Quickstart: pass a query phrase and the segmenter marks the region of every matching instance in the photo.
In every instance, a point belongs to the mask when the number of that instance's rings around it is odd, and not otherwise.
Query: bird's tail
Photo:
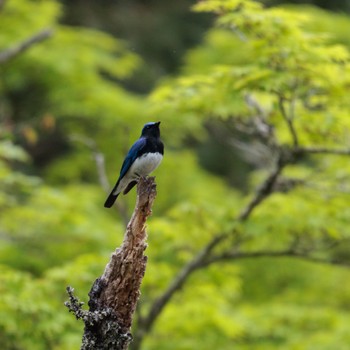
[[[119,194],[118,192],[118,194],[114,194],[113,191],[112,191],[106,200],[104,204],[104,207],[109,208],[113,205],[117,198]]]
[[[119,194],[120,193],[116,193],[115,194],[116,190],[117,185],[116,185],[111,192],[106,200],[104,204],[104,207],[109,208],[113,205],[117,198]]]

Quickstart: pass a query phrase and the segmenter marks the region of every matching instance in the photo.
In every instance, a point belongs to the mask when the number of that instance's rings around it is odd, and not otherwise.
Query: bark
[[[145,273],[147,258],[144,254],[147,245],[146,241],[147,237],[145,228],[146,221],[151,212],[151,208],[156,195],[156,188],[154,177],[140,179],[137,188],[137,198],[134,212],[127,227],[121,247],[116,249],[106,267],[102,276],[95,281],[89,293],[89,311],[81,310],[81,304],[78,299],[74,297],[72,288],[66,288],[71,299],[66,304],[70,311],[74,313],[77,318],[84,320],[85,326],[81,350],[126,350],[132,339],[130,331],[135,310],[140,294],[140,286]]]
[[[7,62],[16,57],[36,44],[41,42],[45,40],[53,35],[53,30],[51,29],[46,29],[28,38],[22,42],[12,47],[11,47],[4,51],[0,52],[0,64],[3,64]],[[1,6],[1,2],[0,1],[0,6]],[[1,11],[1,7],[0,8]]]

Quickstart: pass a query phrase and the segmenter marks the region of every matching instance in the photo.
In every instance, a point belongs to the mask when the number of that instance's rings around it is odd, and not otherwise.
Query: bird
[[[164,145],[160,138],[160,128],[159,130],[160,121],[156,122],[152,122],[146,123],[143,127],[140,138],[132,145],[126,156],[121,168],[119,177],[116,183],[104,204],[104,207],[109,208],[112,206],[121,192],[125,195],[137,184],[140,178],[148,175],[156,169],[162,161],[164,153]]]

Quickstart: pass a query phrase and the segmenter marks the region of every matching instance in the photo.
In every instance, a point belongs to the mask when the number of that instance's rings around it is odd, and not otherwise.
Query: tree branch
[[[46,29],[36,34],[15,46],[11,47],[4,51],[0,52],[0,64],[6,63],[7,62],[28,49],[34,45],[52,36],[54,30],[50,29]]]
[[[139,317],[138,329],[132,344],[132,349],[136,350],[140,349],[144,335],[151,330],[156,320],[166,305],[177,291],[181,289],[191,274],[195,271],[217,262],[227,260],[234,260],[247,258],[270,257],[292,257],[306,260],[318,263],[337,264],[338,265],[347,266],[347,264],[342,262],[314,257],[306,253],[297,253],[292,247],[286,250],[276,251],[240,252],[237,249],[217,255],[212,255],[212,253],[219,244],[231,236],[231,233],[228,233],[216,236],[204,247],[200,253],[187,263],[170,284],[166,291],[155,300],[151,306],[150,310],[145,317]],[[324,148],[298,147],[298,138],[292,121],[295,107],[293,101],[290,107],[290,117],[286,112],[283,99],[280,97],[279,101],[280,107],[283,117],[286,121],[293,140],[293,149],[286,149],[276,145],[278,153],[274,168],[263,182],[257,189],[252,199],[240,213],[235,220],[240,221],[246,221],[250,216],[256,207],[260,204],[274,192],[274,188],[284,168],[289,164],[293,163],[301,153],[315,153],[350,154],[350,150],[331,150]]]
[[[98,151],[97,147],[95,147],[92,151],[96,166],[98,175],[98,178],[101,186],[107,194],[110,190],[110,185],[107,177],[105,163],[105,159],[104,154]],[[127,206],[123,203],[119,201],[115,201],[114,205],[117,209],[124,223],[125,227],[127,226],[128,222],[128,213]]]
[[[107,177],[105,165],[105,158],[103,154],[96,149],[93,151],[93,155],[95,162],[97,171],[99,182],[101,186],[104,190],[107,194],[110,188],[110,185]]]
[[[267,122],[267,117],[266,112],[262,106],[258,102],[251,94],[247,94],[244,96],[246,104],[249,108],[256,112],[256,115],[252,119],[253,124],[255,127],[255,133],[269,145],[276,145],[277,143],[272,125]]]
[[[75,134],[70,136],[70,140],[80,143],[87,147],[92,153],[93,158],[95,162],[99,182],[104,191],[108,194],[110,190],[110,183],[109,183],[106,171],[104,153],[100,152],[94,140],[77,134]],[[126,228],[128,224],[128,213],[127,206],[123,203],[117,200],[114,205],[122,219]]]
[[[110,261],[107,265],[102,276],[95,281],[89,293],[89,312],[79,313],[79,302],[70,296],[70,301],[67,305],[71,311],[75,313],[76,317],[83,319],[85,326],[81,350],[105,350],[109,349],[126,350],[132,338],[130,332],[133,317],[140,294],[140,286],[145,273],[147,258],[144,254],[147,245],[146,241],[147,237],[145,227],[146,221],[151,212],[152,205],[156,195],[156,186],[153,177],[140,179],[137,188],[137,199],[134,211],[127,228],[122,245],[112,255]]]
[[[324,264],[328,264],[346,267],[350,267],[349,263],[338,260],[330,259],[325,259],[313,256],[309,254],[301,252],[298,252],[292,249],[287,249],[285,250],[276,251],[272,250],[261,251],[249,252],[225,252],[219,255],[213,256],[206,260],[201,267],[203,268],[215,263],[225,261],[237,260],[242,259],[259,258],[268,257],[272,258],[287,257],[295,258],[304,260],[315,263]]]
[[[278,102],[281,113],[283,118],[287,124],[289,130],[292,137],[292,139],[294,147],[298,147],[298,138],[293,124],[294,114],[295,103],[295,99],[294,97],[290,103],[290,108],[289,115],[287,112],[285,108],[284,103],[285,99],[280,95],[278,97]]]
[[[297,147],[295,150],[296,153],[303,154],[309,153],[310,154],[325,154],[340,155],[344,155],[346,156],[350,155],[350,149],[335,149],[324,147],[318,147],[307,146],[303,147]]]
[[[158,316],[175,293],[177,291],[182,288],[187,279],[194,271],[202,269],[219,262],[246,259],[267,257],[272,258],[290,257],[320,264],[330,264],[345,267],[350,267],[350,263],[339,261],[339,260],[319,258],[311,255],[306,252],[298,252],[292,243],[290,248],[282,250],[266,250],[249,252],[229,251],[225,251],[224,253],[210,256],[210,254],[218,244],[228,237],[227,233],[216,237],[192,260],[186,265],[175,278],[167,289],[152,305],[147,317],[139,319],[139,328],[131,345],[131,348],[135,350],[140,349],[141,343],[145,333],[151,329]]]
[[[207,265],[208,258],[209,258],[212,251],[224,240],[231,236],[231,233],[224,233],[216,236],[204,247],[200,253],[195,256],[192,260],[188,262],[173,280],[165,292],[154,301],[146,317],[139,319],[138,325],[138,329],[131,347],[132,349],[136,350],[140,349],[141,343],[145,333],[149,331],[163,309],[177,291],[181,289],[191,274],[195,271]],[[238,216],[235,220],[240,221],[246,221],[256,207],[273,192],[273,188],[276,181],[282,170],[288,163],[281,152],[277,160],[275,168],[257,190],[255,196]]]
[[[277,180],[283,169],[288,163],[282,160],[282,155],[279,155],[279,157],[274,168],[264,182],[260,185],[251,201],[248,204],[241,212],[236,219],[239,221],[243,221],[247,220],[250,215],[255,208],[273,192],[273,188]]]
[[[153,324],[158,316],[174,294],[177,290],[181,289],[183,285],[191,273],[196,270],[203,266],[203,262],[210,253],[217,245],[220,242],[227,236],[225,235],[218,235],[206,246],[203,249],[199,254],[186,265],[183,268],[180,272],[171,283],[167,289],[160,297],[156,299],[152,305],[147,317],[141,320],[142,326],[143,331],[148,331],[152,328]]]

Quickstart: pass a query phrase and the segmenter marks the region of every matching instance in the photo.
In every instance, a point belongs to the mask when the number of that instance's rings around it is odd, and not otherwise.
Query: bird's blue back
[[[119,179],[123,178],[130,168],[133,163],[136,159],[142,152],[142,151],[146,145],[146,138],[142,137],[136,141],[130,149],[122,165],[120,173]]]

